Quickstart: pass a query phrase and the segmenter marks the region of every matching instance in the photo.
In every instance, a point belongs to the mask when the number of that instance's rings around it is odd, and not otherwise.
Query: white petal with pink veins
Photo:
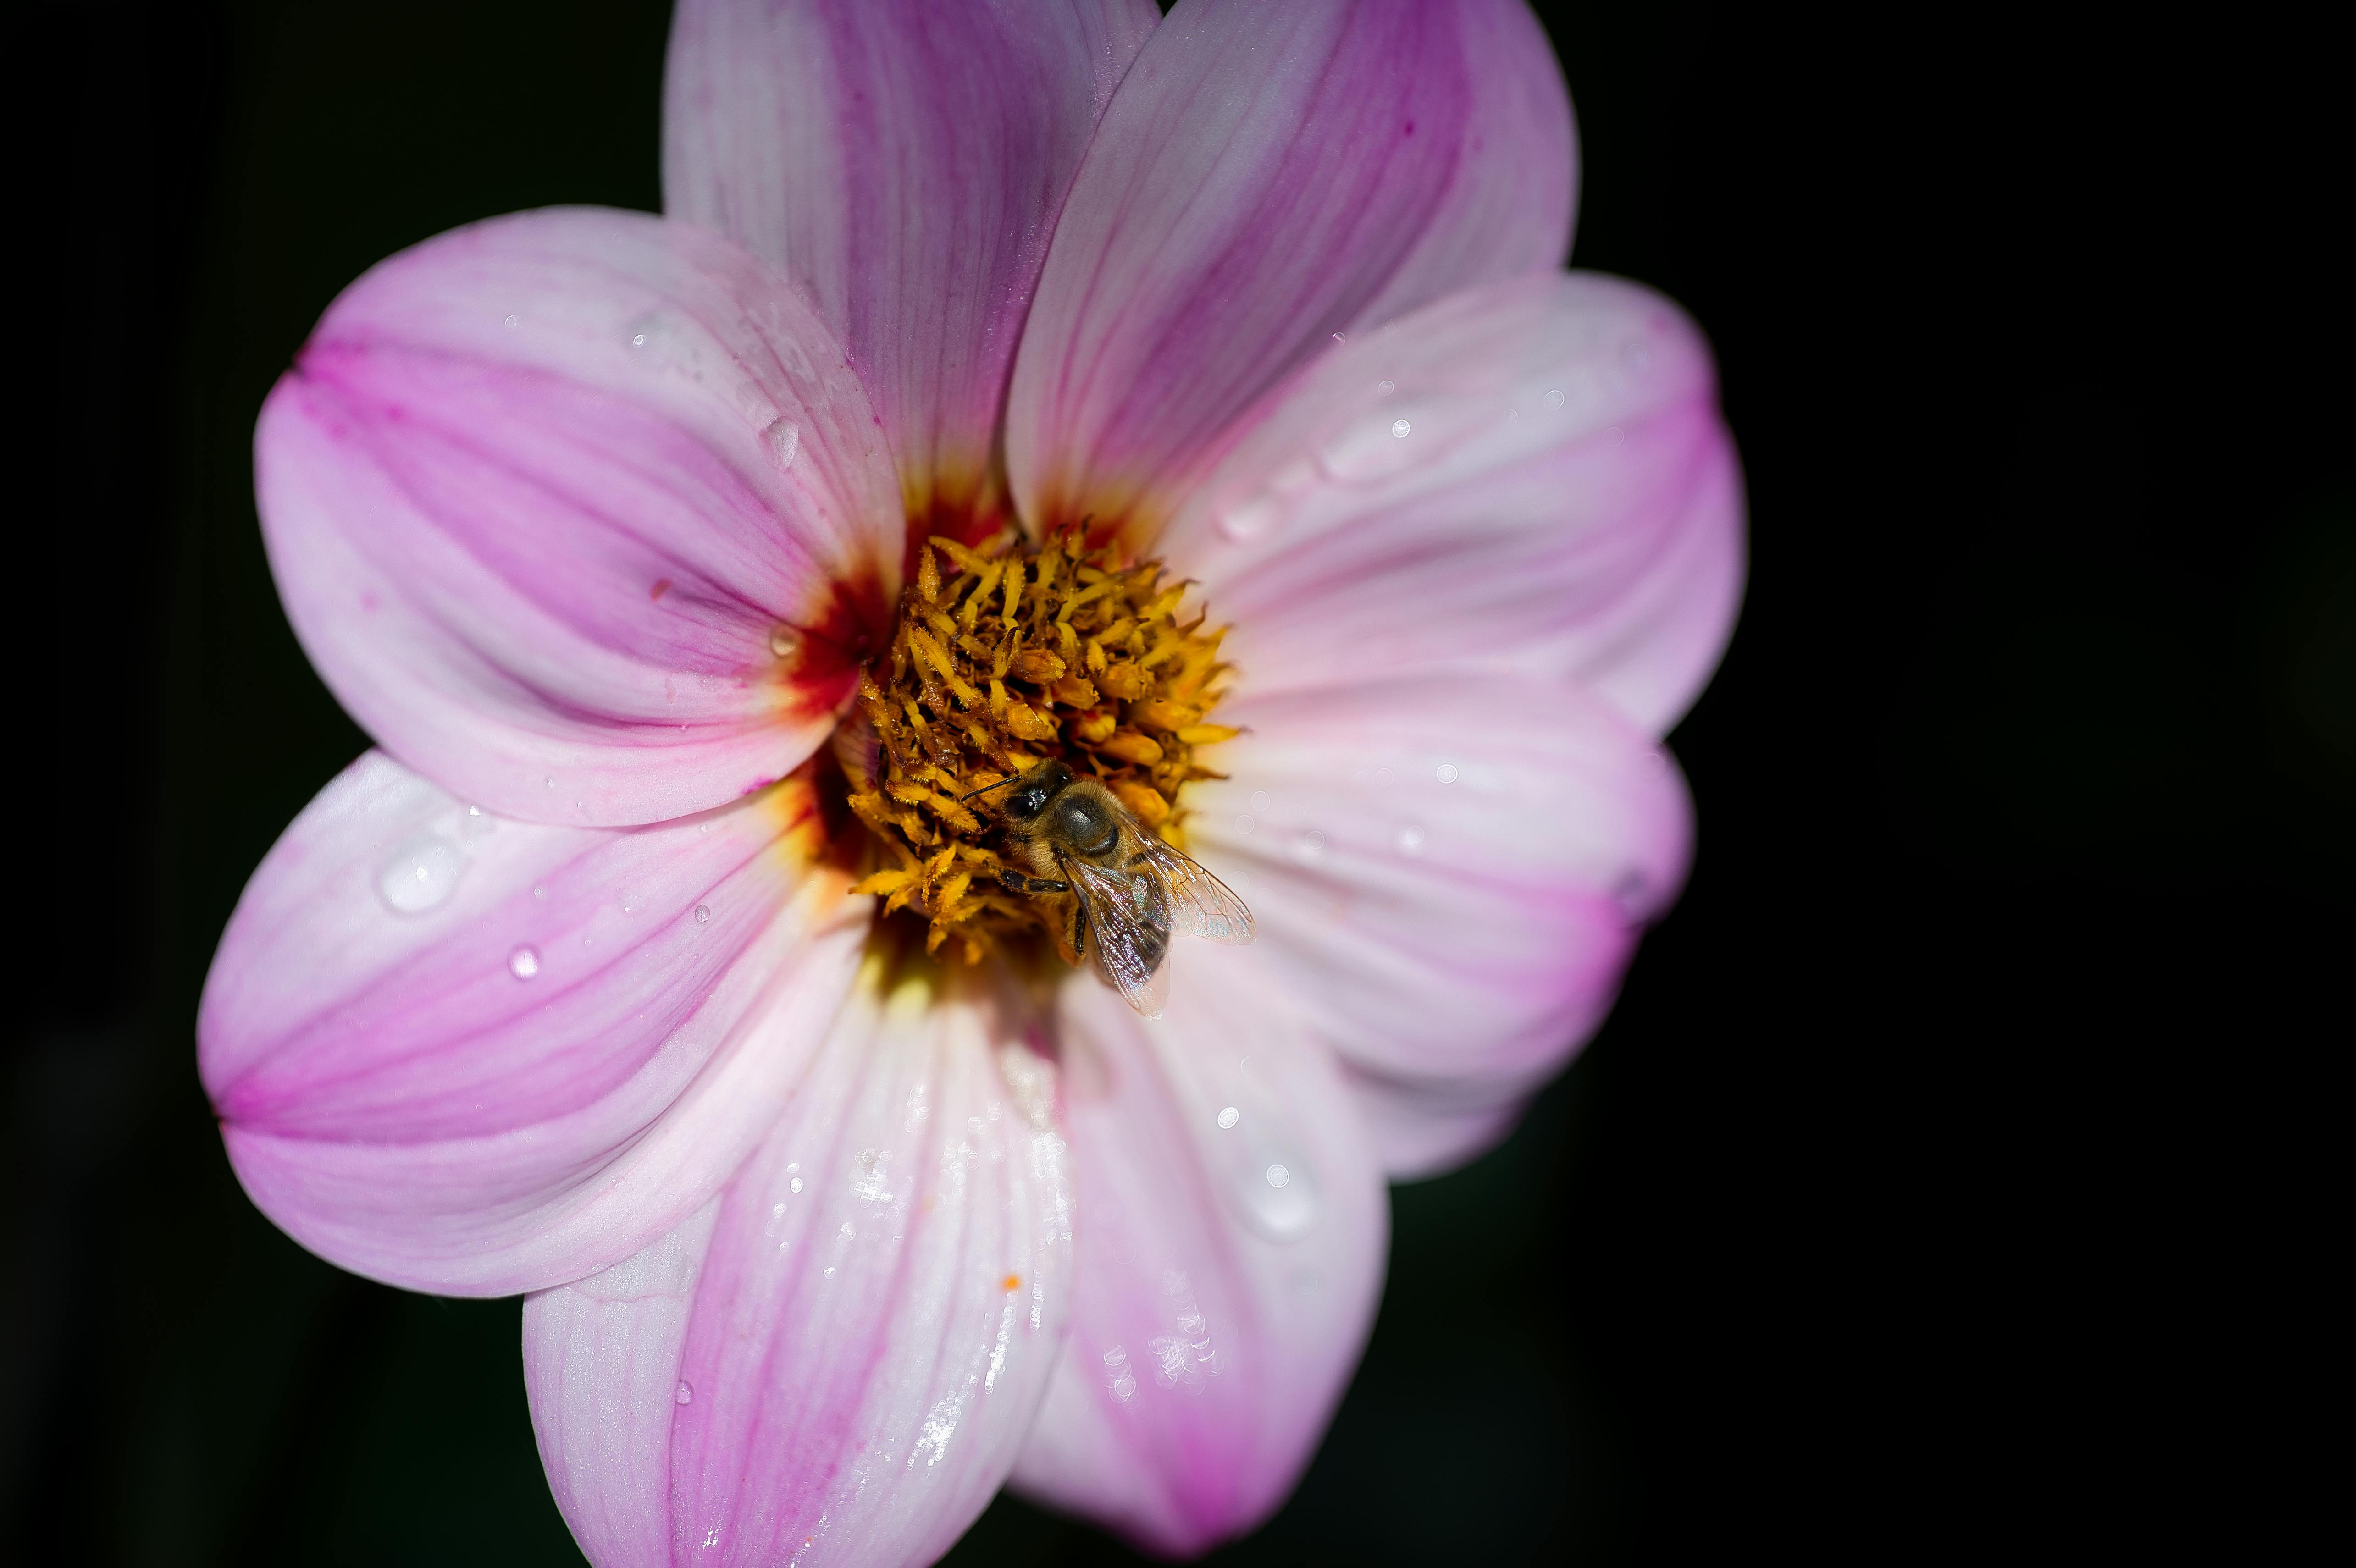
[[[303,647],[342,703],[387,751],[450,790],[522,820],[618,827],[716,806],[787,773],[815,749],[850,698],[858,660],[886,638],[905,529],[887,447],[834,336],[787,283],[715,234],[638,214],[577,208],[518,214],[453,230],[380,263],[337,299],[265,405],[256,434],[256,490],[274,579]]]
[[[1304,1019],[1360,1074],[1382,1080],[1453,1120],[1474,1119],[1461,1136],[1416,1149],[1410,1137],[1387,1140],[1386,1161],[1396,1173],[1427,1170],[1504,1126],[1494,1115],[1555,1071],[1607,1012],[1643,924],[1675,898],[1690,853],[1691,809],[1682,779],[1666,755],[1615,707],[1559,678],[1435,677],[1317,691],[1237,696],[1218,715],[1249,732],[1206,755],[1229,778],[1190,785],[1189,846],[1251,905],[1264,952]]]
[[[1053,1075],[981,1003],[927,1006],[921,989],[879,999],[870,975],[825,1038],[819,1057],[759,1149],[713,1206],[623,1265],[530,1299],[524,1319],[527,1381],[543,1458],[566,1520],[597,1568],[676,1563],[919,1565],[946,1551],[1001,1485],[1053,1371],[1070,1298],[1071,1208],[1066,1146],[1052,1119]]]
[[[1159,14],[1148,0],[1038,0],[1012,5],[939,5],[918,0],[690,0],[677,8],[667,60],[664,149],[665,211],[728,235],[810,291],[869,384],[895,449],[911,507],[970,498],[983,481],[1007,377],[1056,216],[1099,115]]]
[[[1079,1206],[1071,1342],[1013,1479],[1026,1494],[1102,1520],[1158,1552],[1190,1552],[1257,1524],[1290,1492],[1320,1438],[1365,1343],[1383,1264],[1388,1211],[1372,1152],[1332,1056],[1302,1029],[1282,969],[1254,948],[1218,947],[1180,939],[1168,1013],[1148,1023],[1091,977],[1067,981],[1061,994],[1066,1109]]]
[[[706,1201],[766,1132],[849,984],[873,901],[845,897],[843,874],[811,865],[817,804],[803,780],[712,813],[637,830],[554,827],[498,818],[371,752],[337,777],[290,827],[250,881],[220,944],[199,1008],[199,1067],[238,1175],[259,1207],[313,1251],[375,1279],[454,1294],[501,1295],[562,1282],[630,1254]]]
[[[1558,674],[1579,677],[1655,734],[1665,733],[1709,677],[1731,630],[1744,573],[1741,485],[1707,344],[1683,312],[1646,288],[1597,273],[1525,277],[1456,296],[1330,351],[1261,411],[1214,473],[1192,492],[1158,545],[1173,571],[1200,579],[1205,603],[1235,627],[1226,646],[1253,695],[1453,669]]]
[[[1141,539],[1263,395],[1329,346],[1464,287],[1560,265],[1569,247],[1576,165],[1569,103],[1545,36],[1521,0],[1424,0],[1413,5],[1353,5],[1332,0],[1252,5],[1215,1],[1176,8],[1141,49],[1090,144],[1055,230],[1008,393],[1005,453],[1017,501],[1033,526],[1125,517]]]

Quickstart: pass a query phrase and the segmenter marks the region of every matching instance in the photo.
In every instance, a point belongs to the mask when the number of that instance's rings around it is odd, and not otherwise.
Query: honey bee
[[[1100,782],[1077,776],[1062,762],[1050,761],[977,794],[1010,789],[1001,805],[1004,836],[1012,856],[1028,866],[1031,875],[1011,867],[1001,871],[1001,882],[1012,893],[1074,895],[1065,935],[1072,952],[1089,954],[1098,971],[1141,1016],[1159,1018],[1168,997],[1167,951],[1173,928],[1224,944],[1248,944],[1255,936],[1253,918],[1241,899],[1192,859],[1144,828]]]

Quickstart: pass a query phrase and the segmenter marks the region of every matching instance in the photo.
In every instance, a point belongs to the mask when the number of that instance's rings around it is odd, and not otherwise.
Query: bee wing
[[[1168,996],[1167,930],[1155,931],[1150,922],[1156,910],[1134,895],[1130,876],[1105,870],[1076,858],[1063,857],[1065,878],[1082,897],[1088,922],[1090,944],[1098,968],[1136,1011],[1150,1019],[1161,1017]]]
[[[1211,942],[1232,945],[1250,944],[1256,935],[1254,919],[1241,898],[1199,863],[1150,832],[1141,831],[1144,859],[1152,866],[1168,897],[1173,926]]]

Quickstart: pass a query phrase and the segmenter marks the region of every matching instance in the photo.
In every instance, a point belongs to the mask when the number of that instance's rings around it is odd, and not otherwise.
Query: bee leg
[[[1001,883],[1008,891],[1019,893],[1066,893],[1070,891],[1069,884],[1059,880],[1031,877],[1011,869],[1002,869],[1000,873]]]

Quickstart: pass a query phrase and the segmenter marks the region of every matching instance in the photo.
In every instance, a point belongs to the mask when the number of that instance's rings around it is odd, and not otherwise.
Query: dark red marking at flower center
[[[875,651],[888,644],[893,624],[893,607],[880,580],[870,571],[850,580],[833,582],[829,598],[816,616],[791,628],[799,635],[799,646],[784,658],[782,675],[787,710],[797,716],[837,713],[848,705],[856,689],[859,671]]]

